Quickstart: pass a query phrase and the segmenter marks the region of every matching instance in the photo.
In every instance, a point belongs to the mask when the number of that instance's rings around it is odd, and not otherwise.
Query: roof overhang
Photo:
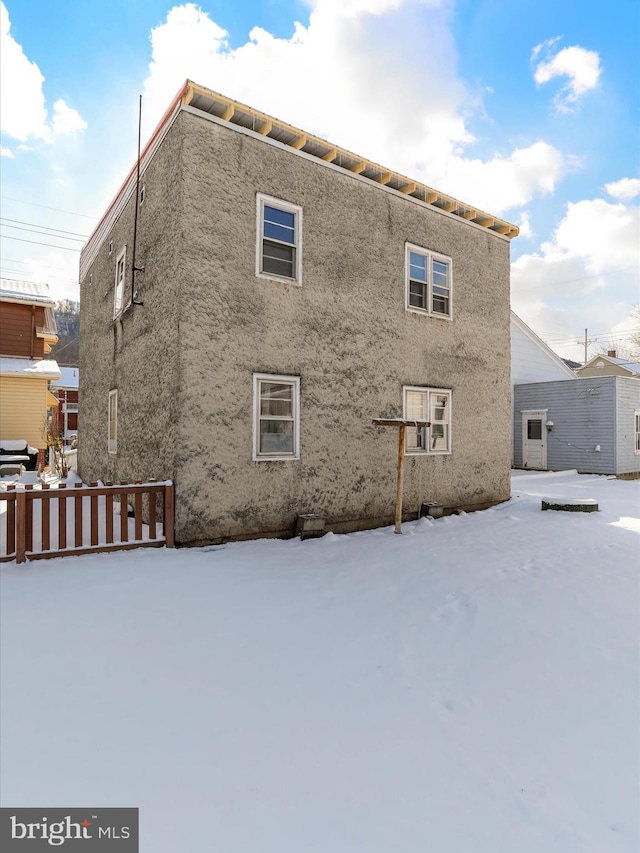
[[[192,82],[187,80],[181,99],[182,104],[217,118],[232,125],[236,125],[347,171],[368,179],[372,182],[390,188],[424,203],[511,239],[519,235],[519,227],[460,201],[448,195],[333,144],[328,141]]]
[[[518,237],[519,227],[396,172],[260,111],[187,80],[173,100],[140,155],[140,168],[143,172],[182,109],[225,124],[232,128],[288,148],[293,152],[366,180],[388,190],[392,190],[442,213],[453,216],[508,240]],[[112,202],[82,250],[80,261],[80,282],[85,277],[112,225],[121,214],[135,189],[138,161],[136,161]]]
[[[0,357],[0,376],[9,377],[16,377],[43,380],[51,380],[60,378],[61,373],[57,363],[55,360],[17,358],[9,357]]]

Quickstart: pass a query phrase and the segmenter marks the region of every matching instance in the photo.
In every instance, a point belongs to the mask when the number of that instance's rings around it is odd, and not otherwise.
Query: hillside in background
[[[66,299],[56,303],[55,312],[57,332],[59,339],[57,344],[52,347],[50,358],[56,360],[60,366],[79,366],[79,351],[80,303]]]

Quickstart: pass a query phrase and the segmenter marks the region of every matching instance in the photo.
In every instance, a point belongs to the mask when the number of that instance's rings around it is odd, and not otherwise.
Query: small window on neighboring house
[[[640,455],[640,410],[636,410],[634,418],[635,422],[635,453]]]
[[[598,361],[596,365],[597,368],[604,368],[604,366],[605,366],[603,361]]]
[[[140,204],[143,204],[145,197],[145,184],[142,184],[140,188],[139,199]]]
[[[109,241],[109,245],[108,252],[109,250],[109,255],[111,255],[113,251],[113,240],[111,240]]]
[[[409,454],[447,454],[451,452],[451,391],[447,390],[416,387],[404,387],[403,392],[404,420],[429,421],[430,427],[407,427],[405,452]]]
[[[123,307],[124,288],[126,265],[126,247],[120,254],[116,262],[115,282],[114,293],[114,306],[113,315],[114,319],[118,317],[122,311]]]
[[[299,377],[262,374],[254,374],[254,425],[253,456],[254,460],[268,460],[275,461],[299,458],[299,396],[300,382]]]
[[[450,258],[432,252],[411,244],[406,244],[406,306],[407,310],[439,317],[451,318],[452,262]]]
[[[301,282],[301,234],[302,208],[277,199],[257,194],[257,228],[256,275],[271,278]]]
[[[108,452],[114,455],[117,451],[117,405],[118,397],[117,390],[113,390],[109,392],[108,403]]]

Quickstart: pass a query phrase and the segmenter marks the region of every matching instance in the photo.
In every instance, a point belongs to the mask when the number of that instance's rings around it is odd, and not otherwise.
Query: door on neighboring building
[[[546,443],[547,439],[546,420],[547,411],[543,410],[522,412],[522,463],[524,468],[545,470],[547,466],[547,454]]]

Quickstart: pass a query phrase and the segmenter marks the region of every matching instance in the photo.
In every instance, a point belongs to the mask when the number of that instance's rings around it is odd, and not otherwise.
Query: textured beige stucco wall
[[[297,513],[317,512],[335,522],[391,518],[394,506],[397,448],[397,431],[372,427],[372,417],[402,415],[402,385],[434,386],[452,389],[452,455],[406,458],[405,509],[417,512],[422,501],[437,500],[450,507],[480,505],[509,498],[510,445],[509,244],[503,239],[367,183],[193,115],[183,114],[180,121],[184,129],[184,243],[180,308],[180,391],[176,470],[178,540],[195,541],[292,529]],[[301,380],[300,461],[252,462],[252,373],[296,374]],[[303,210],[302,287],[255,277],[256,191],[300,205]],[[404,267],[406,241],[453,257],[453,322],[406,312]]]
[[[178,310],[182,231],[180,208],[182,196],[181,127],[175,125],[142,176],[145,189],[144,203],[139,206],[136,260],[146,271],[136,273],[137,299],[145,305],[134,306],[114,321],[113,306],[116,260],[126,245],[126,272],[124,303],[130,300],[133,250],[134,200],[133,196],[100,247],[98,254],[81,284],[80,363],[79,411],[81,427],[78,457],[79,474],[86,480],[139,480],[172,478],[174,469],[178,368]],[[107,454],[107,426],[108,394],[111,389],[118,389],[118,446],[116,455]]]
[[[136,280],[143,305],[112,321],[115,261],[123,245],[127,244],[127,280],[130,284],[133,199],[112,230],[113,254],[109,255],[107,238],[82,285],[79,471],[87,479],[173,478],[176,484],[176,540],[184,543],[292,531],[298,513],[318,512],[339,529],[377,524],[393,518],[397,451],[397,430],[372,427],[373,417],[401,417],[403,384],[452,389],[452,454],[445,456],[406,457],[405,509],[416,514],[422,501],[437,500],[450,507],[481,506],[510,497],[509,243],[495,235],[343,173],[184,111],[177,119],[144,175],[146,197],[140,209],[138,262],[147,268]],[[252,462],[253,372],[298,375],[301,383],[300,461]],[[266,280],[255,276],[257,191],[303,207],[302,286]],[[405,311],[405,242],[415,243],[453,258],[453,322]],[[107,455],[107,397],[111,387],[119,392],[118,453]]]

